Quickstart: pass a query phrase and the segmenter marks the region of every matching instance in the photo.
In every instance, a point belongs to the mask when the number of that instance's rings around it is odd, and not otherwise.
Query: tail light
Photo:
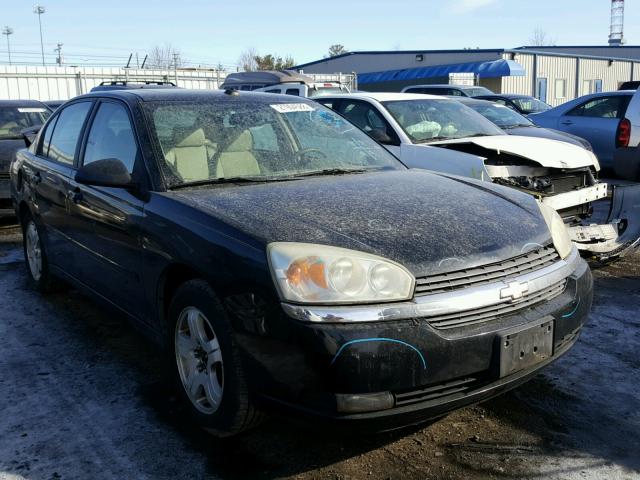
[[[618,127],[616,135],[616,148],[624,148],[629,146],[630,139],[631,135],[631,124],[629,120],[625,118],[625,119],[621,120]]]

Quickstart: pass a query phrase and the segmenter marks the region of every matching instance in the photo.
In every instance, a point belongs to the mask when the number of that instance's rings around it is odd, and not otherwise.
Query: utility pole
[[[7,36],[7,49],[9,64],[10,65],[12,64],[11,57],[11,53],[9,36],[14,33],[13,29],[9,26],[5,26],[2,30],[2,34]]]
[[[35,5],[34,8],[33,12],[38,15],[39,27],[40,35],[41,47],[42,61],[43,67],[45,64],[44,52],[43,41],[42,27],[41,20],[41,15],[45,13],[45,7],[40,5]]]
[[[173,53],[174,65],[174,71],[175,83],[177,87],[178,81],[178,71],[177,73],[178,68],[178,64],[179,54],[177,53]]]
[[[62,49],[63,44],[61,43],[57,43],[57,48],[53,50],[58,54],[56,59],[56,63],[60,66],[62,66],[63,62]]]

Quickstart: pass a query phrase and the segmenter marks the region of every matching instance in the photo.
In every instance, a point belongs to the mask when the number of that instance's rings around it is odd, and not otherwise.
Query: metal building
[[[497,93],[511,93],[532,95],[554,106],[582,95],[599,91],[616,90],[623,81],[640,80],[640,46],[621,46],[617,47],[523,47],[515,49],[416,50],[408,51],[370,51],[352,52],[300,65],[295,68],[307,73],[354,72],[358,74],[358,85],[361,90],[376,91],[399,91],[406,86],[420,84],[453,83],[449,80],[462,73],[472,74],[477,84],[487,87]]]

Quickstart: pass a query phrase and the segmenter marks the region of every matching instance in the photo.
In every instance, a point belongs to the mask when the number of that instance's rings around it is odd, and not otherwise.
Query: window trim
[[[73,170],[77,170],[77,165],[81,151],[80,149],[83,144],[83,139],[86,131],[87,123],[92,117],[95,109],[96,102],[94,99],[82,98],[65,104],[64,107],[57,110],[51,116],[45,125],[44,135],[39,135],[38,144],[36,151],[36,156],[42,159],[53,163],[57,165],[61,165],[69,168]],[[42,145],[46,136],[46,129],[55,120],[52,132],[52,137],[56,130],[58,121],[61,115],[66,109],[80,103],[90,103],[89,109],[80,130],[80,133],[74,154],[73,163],[69,164],[70,163],[61,162],[50,157],[42,152]]]

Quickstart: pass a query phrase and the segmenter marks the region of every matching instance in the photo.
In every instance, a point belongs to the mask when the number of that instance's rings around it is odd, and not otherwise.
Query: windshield
[[[542,112],[550,109],[551,107],[547,104],[535,98],[531,97],[517,97],[510,100],[523,112],[528,114],[529,113]]]
[[[481,115],[457,101],[447,100],[426,99],[424,100],[408,100],[383,102],[384,105],[414,143],[425,143],[434,141],[454,139],[476,136],[500,135],[505,133]]]
[[[406,169],[399,161],[360,130],[323,106],[307,101],[262,103],[232,99],[200,103],[182,102],[148,102],[144,104],[151,128],[161,152],[161,165],[169,187],[199,183],[223,183],[223,179],[242,179],[246,181],[276,181],[318,174],[332,174],[389,169]]]
[[[326,86],[317,85],[309,89],[308,97],[313,97],[334,94],[338,94],[349,93],[349,91],[346,87],[337,85]]]
[[[465,93],[471,97],[479,96],[484,95],[490,95],[494,93],[490,90],[484,87],[478,87],[480,86],[476,87],[468,87],[464,88]]]
[[[532,122],[522,115],[507,107],[502,105],[486,102],[478,103],[473,103],[465,104],[501,128],[506,129],[520,127],[524,127],[533,126]]]
[[[42,107],[6,107],[0,109],[0,139],[22,138],[21,131],[26,128],[43,124],[50,115],[50,111],[46,108]]]

